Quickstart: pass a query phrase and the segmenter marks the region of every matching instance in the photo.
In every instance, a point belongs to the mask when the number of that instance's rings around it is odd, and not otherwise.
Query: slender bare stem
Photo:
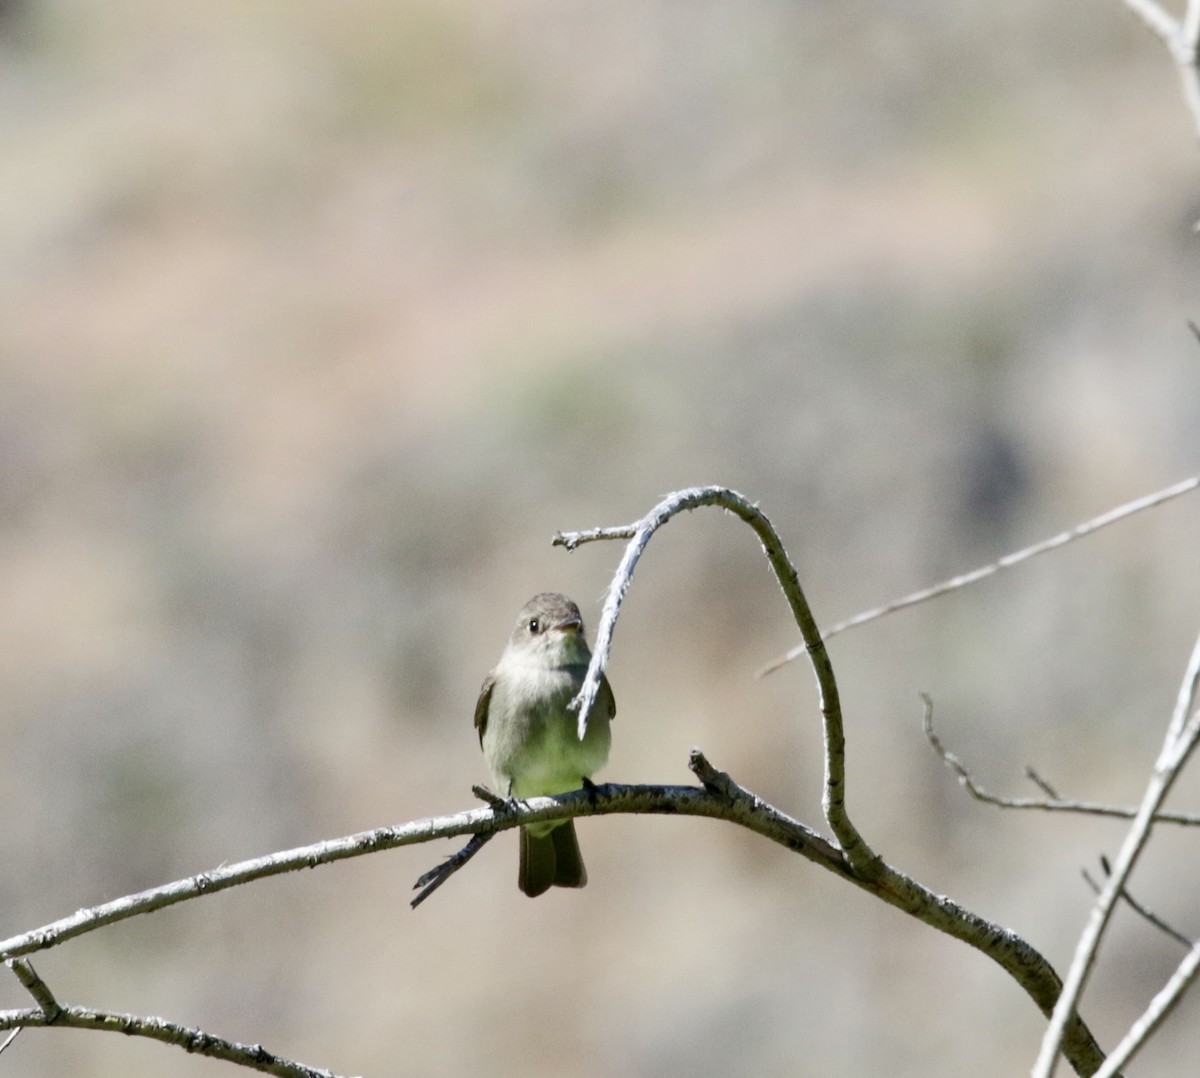
[[[1026,768],[1026,775],[1046,793],[1046,798],[1010,798],[995,794],[982,787],[959,757],[945,747],[941,739],[934,729],[932,719],[932,700],[925,694],[921,694],[925,707],[923,723],[926,738],[943,763],[955,773],[961,784],[974,799],[1003,808],[1076,813],[1132,820],[1137,814],[1138,809],[1063,798],[1031,768]],[[1187,826],[1200,826],[1200,815],[1168,812],[1157,812],[1152,821],[1156,823],[1169,823]]]
[[[1191,653],[1172,714],[1162,755],[1167,754],[1170,747],[1176,743],[1183,737],[1188,718],[1193,713],[1200,695],[1200,640]]]
[[[1173,1010],[1186,990],[1194,981],[1200,969],[1200,940],[1192,947],[1167,983],[1155,996],[1143,1014],[1133,1025],[1105,1062],[1096,1073],[1095,1078],[1112,1078],[1119,1074],[1119,1069],[1131,1060]]]
[[[1196,53],[1200,48],[1200,0],[1189,0],[1181,28],[1181,36],[1185,47],[1190,47],[1193,53],[1192,60],[1194,65],[1196,61]]]
[[[217,1059],[281,1078],[339,1078],[333,1072],[309,1066],[280,1057],[255,1044],[247,1045],[217,1037],[200,1029],[185,1026],[157,1017],[115,1013],[78,1006],[61,1007],[55,1018],[51,1021],[40,1008],[0,1011],[0,1029],[19,1029],[35,1027],[74,1028],[113,1032],[155,1040],[182,1048],[187,1052]]]
[[[257,1045],[244,1045],[221,1038],[198,1029],[186,1027],[155,1017],[117,1014],[80,1007],[60,1005],[49,987],[25,958],[8,958],[6,964],[38,1005],[36,1010],[0,1011],[0,1029],[12,1028],[13,1032],[0,1048],[1,1053],[22,1029],[29,1026],[51,1026],[84,1028],[118,1032],[157,1040],[184,1048],[188,1052],[208,1056],[283,1078],[337,1078],[332,1072],[321,1070],[276,1056]]]
[[[14,958],[6,960],[6,964],[11,969],[24,988],[30,993],[49,1023],[53,1023],[60,1012],[61,1008],[49,987],[37,974],[32,965],[26,959]]]
[[[1049,1078],[1053,1073],[1066,1023],[1074,1013],[1096,959],[1099,947],[1115,906],[1148,840],[1155,817],[1200,737],[1200,711],[1195,710],[1197,686],[1196,672],[1200,664],[1200,641],[1198,637],[1189,661],[1176,709],[1142,801],[1115,861],[1112,873],[1094,904],[1090,918],[1081,935],[1063,989],[1045,1033],[1032,1078]],[[1175,718],[1181,712],[1188,717],[1181,730],[1175,730]]]
[[[848,618],[825,630],[823,636],[826,641],[840,633],[978,582],[1004,570],[1017,566],[1037,556],[1059,548],[1142,511],[1155,507],[1200,487],[1200,476],[1194,476],[1158,492],[1122,505],[1059,534],[1001,558],[997,561]],[[804,655],[807,648],[807,641],[759,668],[757,676],[763,676]]]
[[[1125,0],[1126,6],[1143,21],[1145,25],[1167,45],[1172,46],[1180,31],[1180,24],[1170,13],[1154,0]]]
[[[1127,890],[1123,890],[1120,896],[1130,908],[1148,923],[1181,945],[1190,949],[1193,945],[1194,941],[1178,930],[1131,895]],[[1088,871],[1084,868],[1082,875],[1085,881],[1095,894],[1099,895],[1102,885],[1092,878]],[[1106,876],[1112,871],[1106,859],[1102,858]]]
[[[471,837],[467,844],[448,859],[419,877],[414,886],[414,890],[419,889],[419,893],[410,901],[410,907],[415,909],[421,904],[456,872],[464,866],[494,835],[490,834],[476,834]]]
[[[1200,31],[1200,0],[1189,0],[1183,19],[1179,21],[1155,0],[1125,0],[1126,6],[1138,16],[1166,45],[1181,75],[1185,102],[1200,134]]]

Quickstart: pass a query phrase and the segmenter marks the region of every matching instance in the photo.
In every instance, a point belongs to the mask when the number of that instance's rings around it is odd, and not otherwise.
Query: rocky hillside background
[[[594,623],[620,548],[551,549],[553,532],[633,521],[672,488],[719,482],[759,502],[785,537],[822,624],[980,564],[1199,470],[1200,348],[1185,321],[1200,316],[1196,140],[1167,54],[1117,0],[872,3],[460,0],[181,4],[15,0],[0,11],[0,665],[2,935],[217,864],[374,826],[465,808],[485,771],[470,722],[476,694],[522,602],[541,589],[568,591]],[[244,888],[84,937],[35,961],[62,1001],[169,1017],[346,1074],[449,1076],[1012,1076],[1032,1064],[1043,1022],[1025,995],[984,959],[744,833],[706,821],[612,817],[579,825],[592,883],[531,902],[516,891],[516,840],[504,835],[415,914],[407,909],[412,881],[453,847],[413,848]],[[878,851],[918,879],[1025,935],[1064,971],[1091,897],[1080,877],[1123,833],[1112,823],[998,813],[968,800],[921,739],[919,690],[933,695],[943,737],[997,791],[1028,795],[1027,762],[1071,796],[1134,803],[1153,762],[1200,619],[1195,495],[960,594],[845,635],[830,645],[846,708],[850,809]],[[624,610],[610,670],[620,710],[606,779],[682,783],[691,745],[779,807],[819,826],[821,733],[807,669],[754,681],[753,670],[798,639],[750,531],[713,510],[679,518],[652,542]],[[7,1052],[2,1067],[25,1077],[240,1074],[161,1046],[95,1034],[29,1030]],[[1176,964],[1178,945],[1122,914],[1084,1011],[1109,1046]],[[1164,832],[1135,881],[1147,904],[1195,935],[1196,839]],[[1130,1073],[1185,1073],[1200,1057],[1190,998]],[[10,977],[0,1007],[29,1002]],[[1195,776],[1173,804],[1197,808]]]

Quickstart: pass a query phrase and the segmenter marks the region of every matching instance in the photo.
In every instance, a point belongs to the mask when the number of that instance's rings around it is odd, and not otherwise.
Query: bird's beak
[[[582,622],[580,618],[572,617],[556,624],[553,628],[558,631],[565,632],[575,632],[577,633],[582,631]]]

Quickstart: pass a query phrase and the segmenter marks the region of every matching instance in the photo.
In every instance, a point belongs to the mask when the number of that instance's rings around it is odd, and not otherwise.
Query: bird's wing
[[[495,671],[490,671],[484,680],[476,706],[474,716],[474,726],[477,728],[481,745],[487,724],[489,706],[492,692],[495,682]]]
[[[608,680],[606,676],[602,674],[600,686],[597,695],[595,707],[606,708],[609,720],[614,719],[616,712],[615,698]]]

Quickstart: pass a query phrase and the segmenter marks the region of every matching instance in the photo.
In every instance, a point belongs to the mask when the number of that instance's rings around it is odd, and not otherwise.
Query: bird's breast
[[[567,706],[577,693],[586,673],[586,666],[549,667],[531,663],[515,663],[497,668],[483,742],[483,751],[498,785],[518,797],[560,793],[579,788],[583,779],[599,769],[607,759],[610,737],[608,718],[595,709],[589,719],[588,730],[583,741],[577,737],[577,713]]]

